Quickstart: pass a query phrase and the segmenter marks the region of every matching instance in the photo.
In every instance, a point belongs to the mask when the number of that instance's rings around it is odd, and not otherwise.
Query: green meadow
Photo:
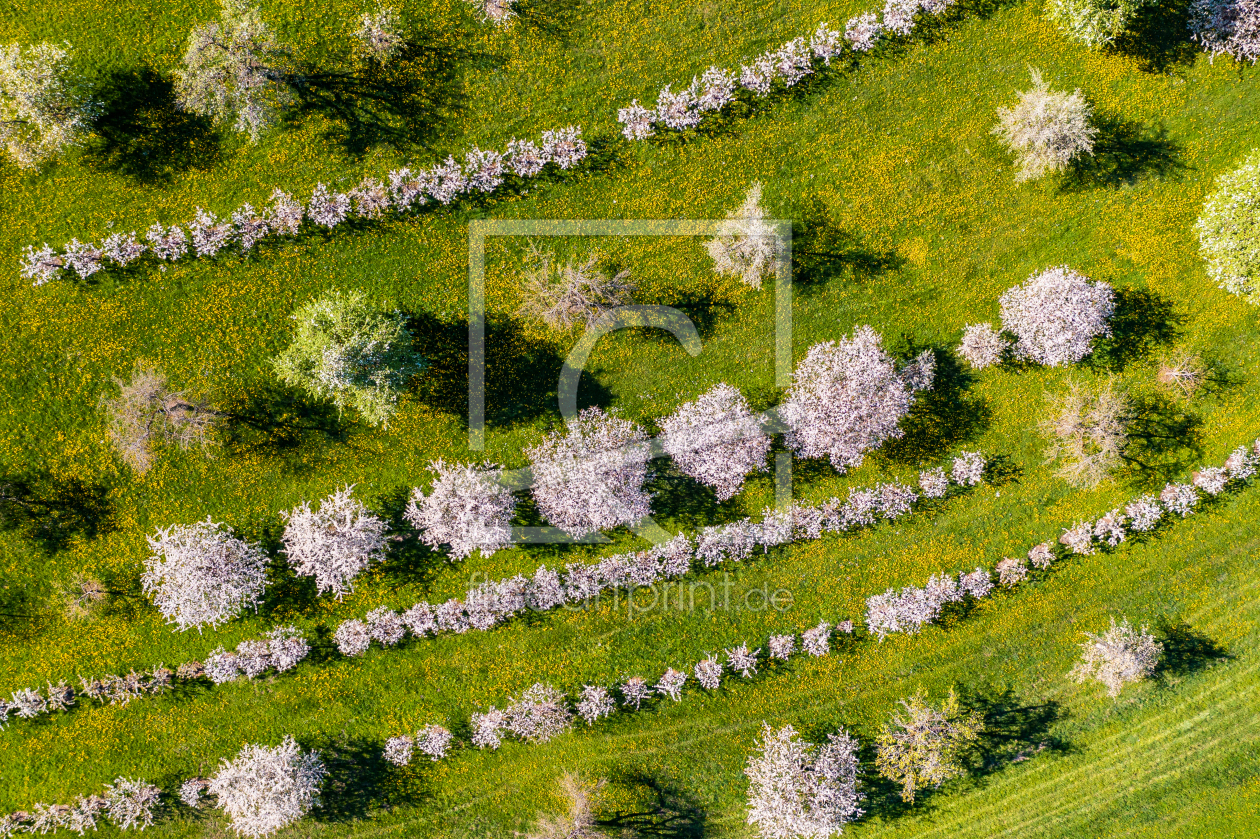
[[[379,759],[384,738],[439,722],[467,741],[467,715],[543,681],[568,692],[693,663],[719,649],[846,618],[860,623],[867,596],[1010,557],[1253,442],[1260,434],[1259,313],[1208,280],[1192,227],[1207,193],[1256,143],[1260,88],[1254,68],[1196,52],[1176,30],[1185,6],[1163,0],[1140,38],[1097,53],[1065,39],[1032,3],[966,0],[942,20],[752,108],[741,106],[698,131],[634,144],[620,137],[616,109],[716,65],[726,66],[871,8],[861,3],[525,0],[513,27],[494,29],[459,0],[400,0],[394,4],[415,29],[416,51],[386,77],[355,78],[346,37],[360,3],[261,0],[262,11],[301,62],[357,81],[309,95],[256,145],[176,109],[170,82],[191,26],[216,16],[210,0],[63,0],[0,8],[0,42],[70,41],[104,108],[95,137],[37,175],[0,163],[0,482],[25,482],[40,511],[0,532],[0,692],[193,659],[290,622],[320,641],[314,657],[283,677],[181,688],[163,697],[12,722],[0,734],[0,813],[74,799],[125,775],[173,788],[251,743],[276,743],[287,734],[324,753],[332,773],[321,808],[279,836],[510,837],[562,806],[556,781],[565,770],[609,781],[600,814],[607,819],[660,806],[675,816],[656,836],[747,837],[744,764],[763,723],[792,724],[816,741],[843,725],[864,743],[866,815],[845,831],[855,837],[1249,837],[1260,833],[1260,655],[1259,488],[1243,487],[1114,550],[1071,558],[919,635],[837,640],[832,656],[772,666],[710,694],[688,684],[682,702],[659,701],[539,745],[511,742],[397,770]],[[283,511],[347,485],[398,528],[409,489],[428,486],[430,460],[489,459],[513,468],[559,419],[556,379],[578,333],[552,333],[518,315],[526,237],[492,239],[486,252],[486,450],[469,451],[467,416],[468,224],[473,219],[718,219],[739,204],[752,181],[762,182],[769,214],[794,221],[793,357],[869,323],[899,358],[937,349],[939,384],[902,423],[907,434],[840,476],[824,460],[794,463],[793,495],[814,502],[980,451],[997,463],[993,480],[890,524],[793,545],[688,578],[730,592],[731,608],[651,608],[640,599],[533,615],[489,631],[416,640],[350,660],[325,653],[337,623],[373,609],[460,597],[470,584],[644,546],[624,529],[606,545],[526,545],[457,563],[408,539],[338,602],[297,581],[278,553]],[[490,198],[261,245],[254,253],[127,269],[33,288],[17,274],[22,249],[186,220],[201,206],[224,215],[246,200],[260,208],[277,185],[304,199],[318,181],[342,190],[408,162],[418,166],[570,124],[580,124],[593,153],[584,166]],[[721,381],[739,387],[758,409],[774,405],[775,291],[719,277],[697,238],[569,238],[534,243],[630,269],[637,303],[677,306],[694,320],[705,346],[694,358],[666,333],[628,329],[601,339],[583,373],[579,404],[614,407],[646,428]],[[293,337],[293,309],[328,289],[358,289],[410,316],[428,364],[384,430],[281,386],[269,362]],[[974,372],[952,355],[965,324],[998,320],[998,295],[1037,271],[1063,263],[1115,287],[1119,301],[1113,336],[1069,370],[1013,364]],[[148,533],[209,516],[264,544],[275,558],[264,606],[215,630],[175,632],[139,591]],[[990,723],[966,775],[906,806],[874,771],[873,739],[900,699],[920,689],[939,699],[953,685]],[[204,393],[227,414],[209,450],[162,450],[149,472],[136,477],[110,447],[100,402],[139,360],[162,367],[174,385]],[[1074,489],[1044,460],[1047,396],[1112,380],[1149,408],[1133,462],[1095,490]],[[991,133],[998,109],[1028,87],[1033,66],[1057,89],[1082,89],[1101,125],[1094,161],[1032,184],[1015,184],[1015,164]],[[1103,631],[1112,617],[1151,626],[1167,645],[1158,675],[1110,700],[1101,686],[1069,680],[1085,631]],[[728,503],[662,464],[651,474],[656,520],[672,533],[759,514],[776,498],[772,476],[757,475]],[[1172,399],[1154,384],[1160,360],[1183,348],[1203,356],[1213,373],[1193,400]],[[221,816],[170,808],[149,836],[229,836]],[[61,592],[81,573],[119,593],[88,620],[68,615]],[[791,593],[782,610],[757,605],[778,589]]]

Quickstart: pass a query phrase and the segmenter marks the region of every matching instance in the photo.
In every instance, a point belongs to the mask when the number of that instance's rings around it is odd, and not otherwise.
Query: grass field
[[[62,2],[0,9],[0,43],[69,40],[107,100],[101,136],[38,176],[0,165],[0,284],[0,475],[27,476],[64,511],[41,526],[0,533],[0,613],[0,645],[0,691],[198,657],[284,622],[323,632],[374,607],[461,596],[473,575],[502,576],[630,548],[635,537],[615,532],[613,545],[521,547],[454,565],[435,552],[400,551],[340,602],[317,598],[280,568],[262,611],[203,634],[173,632],[143,597],[119,597],[90,622],[64,617],[56,592],[79,570],[134,592],[153,528],[212,517],[274,547],[282,511],[351,482],[372,507],[394,515],[431,458],[466,459],[467,221],[476,218],[720,218],[760,179],[771,213],[843,244],[843,255],[795,279],[793,353],[871,323],[898,352],[955,346],[965,323],[997,319],[997,295],[1041,268],[1065,263],[1120,290],[1118,333],[1077,369],[947,369],[947,385],[913,414],[907,436],[844,477],[816,463],[796,463],[796,496],[812,500],[944,462],[962,447],[1005,459],[1009,477],[890,526],[790,547],[732,571],[736,597],[763,586],[793,592],[787,611],[549,613],[485,633],[442,637],[353,660],[303,663],[294,675],[14,723],[0,735],[0,812],[71,799],[127,774],[165,785],[212,768],[245,744],[294,736],[328,755],[337,780],[324,807],[285,835],[507,837],[557,806],[556,779],[564,769],[611,779],[608,810],[633,809],[656,789],[676,804],[688,836],[745,836],[743,764],[762,722],[790,722],[817,738],[843,724],[869,744],[898,699],[921,687],[937,697],[956,684],[995,724],[971,775],[904,808],[871,772],[867,816],[850,829],[853,836],[1248,837],[1260,832],[1257,739],[1260,687],[1255,526],[1260,494],[1249,487],[1140,543],[1066,562],[1040,580],[986,602],[963,622],[765,671],[754,681],[597,724],[538,747],[511,742],[492,754],[465,749],[443,763],[387,771],[377,755],[384,738],[429,722],[457,721],[540,680],[569,691],[696,660],[726,645],[860,614],[867,595],[1012,555],[1260,436],[1257,311],[1207,281],[1191,227],[1212,181],[1254,147],[1260,92],[1255,70],[1186,49],[1088,51],[1065,40],[1031,3],[965,2],[958,18],[694,137],[633,145],[619,138],[615,109],[660,88],[868,9],[860,3],[529,2],[514,28],[496,32],[456,0],[395,3],[419,27],[422,51],[390,85],[404,112],[379,114],[313,101],[253,147],[174,110],[167,81],[191,25],[214,16],[212,2]],[[222,213],[282,186],[304,196],[320,180],[346,190],[364,175],[576,122],[598,152],[592,165],[518,195],[261,248],[257,252],[30,288],[16,273],[21,248],[186,219],[200,205]],[[574,253],[593,247],[634,272],[638,302],[675,305],[694,316],[706,347],[692,359],[670,339],[635,329],[602,340],[583,378],[582,403],[615,406],[646,425],[723,380],[761,406],[774,404],[774,292],[716,278],[697,240],[553,242]],[[384,431],[281,389],[267,363],[290,339],[292,309],[327,288],[357,288],[412,315],[431,366]],[[1216,372],[1211,388],[1188,404],[1158,400],[1155,416],[1176,438],[1144,445],[1145,463],[1095,490],[1074,490],[1045,466],[1036,421],[1069,380],[1115,380],[1152,400],[1158,359],[1183,346],[1205,355]],[[522,240],[502,240],[487,252],[488,359],[487,456],[512,467],[556,421],[555,378],[575,336],[554,336],[516,318]],[[167,452],[139,479],[110,450],[98,401],[138,358],[162,365],[177,386],[202,387],[237,415],[210,452]],[[990,129],[1033,65],[1058,89],[1082,88],[1103,125],[1096,162],[1069,175],[1023,186]],[[1104,629],[1110,616],[1176,629],[1160,676],[1112,699],[1067,679],[1083,632]],[[263,1],[262,8],[305,62],[344,69],[345,31],[359,4]],[[659,476],[658,521],[672,531],[759,513],[775,496],[768,475],[725,504]],[[182,811],[150,830],[159,836],[227,835],[224,822]]]

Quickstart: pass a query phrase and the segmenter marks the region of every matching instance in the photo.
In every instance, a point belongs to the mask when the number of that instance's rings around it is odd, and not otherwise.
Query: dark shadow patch
[[[1096,113],[1093,122],[1098,131],[1095,137],[1093,155],[1075,159],[1062,182],[1063,191],[1072,192],[1098,188],[1116,188],[1133,184],[1144,178],[1164,176],[1179,173],[1187,168],[1182,161],[1182,150],[1170,137],[1166,128],[1149,126],[1117,116]]]
[[[485,417],[487,425],[506,428],[548,417],[558,418],[557,388],[564,359],[551,344],[528,336],[516,318],[491,315],[486,320],[484,346],[485,374]],[[413,336],[413,346],[430,366],[416,379],[415,392],[425,404],[461,418],[466,424],[468,415],[469,335],[467,319],[444,321],[424,312],[410,315],[409,327]],[[578,406],[611,404],[612,394],[596,380],[589,366],[580,379]]]
[[[1191,675],[1219,663],[1233,660],[1234,656],[1225,648],[1212,639],[1195,631],[1187,623],[1162,616],[1156,621],[1156,636],[1163,645],[1163,653],[1155,671],[1156,678],[1183,677]]]
[[[984,433],[991,421],[991,411],[985,401],[968,393],[974,376],[963,368],[953,353],[944,348],[931,348],[936,358],[935,376],[932,389],[918,392],[910,411],[900,422],[904,437],[888,441],[878,454],[892,463],[917,465],[936,461],[944,453]],[[905,338],[905,351],[899,348],[895,355],[912,358],[925,348]]]
[[[115,527],[115,514],[108,487],[78,478],[58,478],[46,472],[32,472],[0,479],[0,530],[18,532],[48,554],[64,551],[75,538],[90,540],[113,531]]]
[[[1112,335],[1097,342],[1087,362],[1091,366],[1099,367],[1118,373],[1132,363],[1146,358],[1160,347],[1168,346],[1177,339],[1183,318],[1175,309],[1172,301],[1148,290],[1121,287],[1116,289],[1115,310],[1109,321]]]
[[[301,746],[318,750],[329,774],[322,788],[322,806],[312,811],[311,816],[322,823],[350,823],[369,817],[374,810],[394,807],[419,800],[429,792],[427,759],[415,761],[413,767],[397,768],[384,759],[382,742],[348,736],[344,733],[333,737],[301,738]]]
[[[706,341],[712,337],[721,319],[733,314],[737,308],[735,303],[729,300],[716,298],[708,291],[698,292],[694,290],[687,290],[673,300],[662,301],[663,305],[671,306],[684,314],[694,326],[698,335]],[[677,341],[671,334],[653,330],[652,334],[662,336],[669,341]]]
[[[283,458],[292,472],[304,472],[327,459],[329,444],[345,444],[349,438],[350,422],[330,401],[313,399],[300,391],[281,384],[270,378],[249,384],[248,389],[231,396],[220,409],[224,419],[220,433],[224,446],[232,456],[257,455]]]
[[[1133,416],[1128,429],[1128,441],[1122,454],[1131,482],[1140,487],[1157,488],[1167,482],[1176,480],[1190,466],[1203,458],[1202,437],[1203,421],[1198,415],[1190,413],[1162,395],[1147,395],[1134,400]]]
[[[1143,72],[1162,73],[1190,66],[1202,51],[1191,39],[1189,30],[1190,0],[1160,0],[1160,2],[1140,8],[1123,32],[1110,47],[1109,51],[1135,59]]]
[[[402,150],[431,147],[449,125],[462,115],[465,99],[463,75],[469,69],[491,69],[502,64],[495,58],[470,51],[436,32],[417,33],[394,59],[383,64],[369,61],[350,69],[331,69],[306,65],[291,78],[298,102],[287,119],[291,122],[315,114],[337,126],[325,132],[325,139],[340,145],[348,156],[360,157],[375,147],[383,145]]]
[[[173,82],[147,66],[132,70],[119,70],[110,76],[97,94],[102,111],[93,126],[95,138],[88,147],[88,153],[100,168],[149,184],[169,182],[174,176],[186,171],[211,169],[221,159],[220,137],[210,119],[182,110],[178,105]]]
[[[705,807],[675,782],[649,773],[641,768],[614,773],[610,779],[610,784],[619,788],[617,797],[619,801],[629,800],[617,812],[603,812],[595,821],[595,825],[614,835],[657,837],[672,839],[703,839],[709,832],[709,816]]]
[[[894,251],[875,251],[865,246],[852,234],[842,231],[835,225],[829,207],[820,199],[814,196],[794,212],[792,247],[792,279],[794,284],[807,288],[833,279],[866,280],[887,272],[899,270],[907,261]]]
[[[411,495],[411,485],[400,485],[375,497],[370,506],[379,513],[389,525],[391,535],[386,557],[379,569],[389,578],[396,581],[391,590],[410,584],[426,584],[434,578],[439,570],[450,565],[447,554],[430,547],[420,540],[419,535],[404,517]]]
[[[652,505],[659,518],[691,531],[697,531],[708,525],[722,524],[742,516],[736,497],[725,502],[719,501],[713,489],[681,473],[669,458],[658,458],[651,463],[645,488],[653,497]]]
[[[1000,487],[1008,483],[1019,483],[1023,473],[1022,467],[1014,463],[1007,454],[996,454],[988,459],[985,466],[983,479],[986,484],[996,487]]]
[[[1052,733],[1053,727],[1066,718],[1066,713],[1055,700],[1033,705],[1024,704],[1009,687],[1001,689],[982,689],[978,691],[960,691],[960,699],[964,709],[980,712],[984,721],[984,729],[968,756],[969,776],[981,780],[1012,764],[1022,762],[1046,751],[1059,754],[1070,753],[1070,746]]]

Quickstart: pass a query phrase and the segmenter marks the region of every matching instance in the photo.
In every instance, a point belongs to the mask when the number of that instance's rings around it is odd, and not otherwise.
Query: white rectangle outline
[[[642,219],[575,220],[555,219],[475,219],[468,222],[469,248],[469,336],[468,411],[469,447],[471,451],[485,451],[485,243],[487,237],[532,236],[548,237],[571,236],[619,236],[714,237],[719,234],[723,220],[695,219],[660,220]],[[775,269],[775,386],[781,390],[791,383],[792,360],[792,294],[791,255],[792,221],[782,219],[765,219],[766,226],[772,228],[778,245]]]

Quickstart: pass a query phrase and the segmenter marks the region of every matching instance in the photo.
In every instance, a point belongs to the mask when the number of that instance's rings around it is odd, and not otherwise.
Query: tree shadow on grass
[[[585,5],[577,0],[520,0],[515,9],[521,23],[528,28],[537,30],[565,45],[572,43],[572,36],[580,22]]]
[[[1188,25],[1191,2],[1187,0],[1162,0],[1139,9],[1124,31],[1107,51],[1134,58],[1144,72],[1163,73],[1182,67],[1189,66],[1202,51],[1191,39]]]
[[[1210,638],[1194,631],[1187,623],[1162,616],[1156,622],[1156,636],[1163,645],[1163,653],[1155,671],[1156,678],[1166,681],[1191,675],[1221,662],[1234,660],[1234,656],[1225,648]]]
[[[485,376],[484,406],[486,425],[507,428],[548,416],[558,417],[557,390],[564,359],[551,344],[529,336],[515,318],[491,315],[486,318],[484,344]],[[467,420],[469,407],[469,335],[467,319],[443,321],[428,313],[411,314],[409,324],[415,349],[427,362],[428,368],[416,381],[416,392],[420,399],[430,406]],[[581,379],[579,390],[579,405],[607,405],[612,401],[611,393],[596,380],[589,369]]]
[[[388,524],[392,535],[385,559],[379,568],[390,579],[396,581],[393,590],[408,584],[427,584],[436,576],[439,570],[451,564],[446,554],[433,548],[421,541],[411,524],[403,517],[411,497],[412,489],[411,485],[400,485],[373,498],[371,507],[378,511]]]
[[[304,472],[327,457],[329,444],[348,442],[350,423],[330,401],[313,399],[301,392],[270,379],[251,384],[248,389],[232,396],[221,408],[224,419],[221,433],[224,446],[233,457],[255,454],[286,459],[291,472]]]
[[[114,509],[107,486],[77,478],[58,478],[46,472],[29,472],[0,479],[0,530],[18,532],[48,554],[64,551],[75,538],[93,539],[113,531],[116,525]]]
[[[677,839],[702,839],[708,834],[709,818],[706,808],[677,783],[651,774],[641,768],[613,773],[609,784],[619,788],[618,800],[630,799],[619,812],[603,814],[595,820],[595,825],[615,835]]]
[[[1061,189],[1065,192],[1078,192],[1100,187],[1115,188],[1131,185],[1146,177],[1161,177],[1183,171],[1187,167],[1181,160],[1181,148],[1169,138],[1167,130],[1162,127],[1150,127],[1118,116],[1095,114],[1094,125],[1099,130],[1095,137],[1093,155],[1076,159],[1062,181]]]
[[[428,33],[418,33],[407,43],[398,56],[384,64],[370,61],[346,71],[305,65],[292,78],[298,102],[288,119],[291,123],[313,113],[336,125],[325,132],[326,139],[340,144],[348,156],[360,157],[379,144],[402,150],[428,147],[440,136],[445,126],[461,117],[466,97],[462,80],[468,66],[495,66],[500,62]]]
[[[430,789],[427,761],[422,758],[407,768],[395,767],[383,758],[383,745],[379,741],[347,736],[344,732],[336,737],[321,736],[300,739],[302,747],[317,749],[330,775],[321,790],[322,806],[312,811],[312,816],[318,821],[328,823],[350,823],[366,818],[375,810],[392,808],[420,800]]]
[[[1121,455],[1130,481],[1138,487],[1157,488],[1167,482],[1175,480],[1203,456],[1202,439],[1203,420],[1197,415],[1190,413],[1162,395],[1147,395],[1136,400],[1133,407],[1133,417],[1128,428],[1128,441]]]
[[[1121,371],[1131,363],[1144,359],[1157,349],[1173,343],[1178,337],[1183,318],[1175,309],[1171,301],[1154,292],[1147,290],[1121,287],[1116,290],[1115,311],[1109,321],[1112,336],[1099,340],[1087,361],[1090,366],[1117,372]]]
[[[968,757],[970,778],[982,779],[1010,765],[1022,762],[1046,751],[1062,754],[1072,751],[1070,745],[1051,733],[1054,726],[1066,718],[1066,713],[1055,700],[1033,705],[1023,703],[1011,688],[960,691],[960,698],[964,708],[980,712],[984,721],[984,728]]]
[[[902,267],[907,261],[894,251],[875,251],[861,244],[855,236],[841,230],[835,225],[828,207],[820,198],[813,197],[794,213],[792,248],[792,282],[796,285],[807,289],[834,278],[862,281]]]
[[[931,348],[936,358],[935,376],[932,388],[918,393],[910,410],[899,424],[905,436],[888,442],[880,451],[880,456],[895,464],[921,464],[935,461],[945,452],[984,433],[991,421],[991,410],[985,401],[967,393],[975,377],[963,368],[953,353],[943,348]],[[899,355],[913,357],[924,349],[907,340],[908,349]]]
[[[172,81],[148,67],[117,71],[111,75],[97,94],[103,110],[93,125],[95,137],[87,150],[101,168],[147,184],[165,183],[184,171],[209,169],[220,160],[220,138],[212,123],[204,117],[182,110],[178,105]]]
[[[741,516],[741,512],[736,500],[719,501],[713,489],[680,472],[669,458],[660,458],[650,463],[649,476],[645,488],[653,497],[653,509],[659,512],[659,517],[693,530],[730,521]]]

